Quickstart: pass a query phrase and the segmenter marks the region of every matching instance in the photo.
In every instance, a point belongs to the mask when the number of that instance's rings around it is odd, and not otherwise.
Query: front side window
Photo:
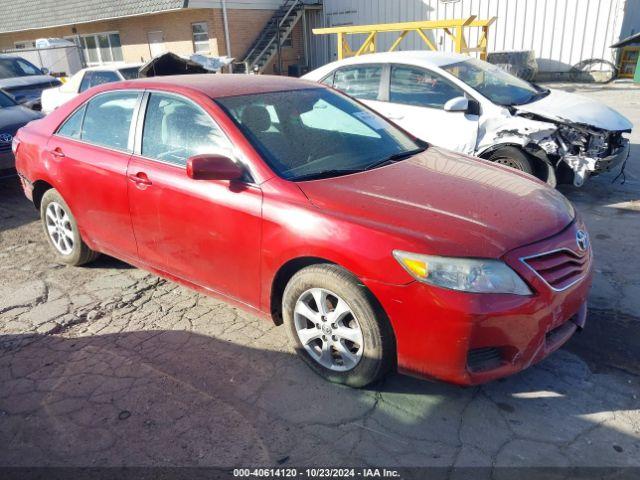
[[[134,111],[139,96],[139,92],[108,92],[94,97],[88,104],[82,127],[81,139],[87,142],[119,150],[128,150],[129,134]]]
[[[441,67],[496,104],[508,106],[530,103],[547,94],[548,90],[540,89],[529,83],[508,73],[497,66],[475,59],[470,59]]]
[[[325,88],[312,88],[300,90],[244,95],[216,99],[217,103],[223,108],[278,176],[294,181],[336,176],[377,167],[387,162],[396,161],[421,151],[422,147],[400,130],[381,117],[345,96]]]
[[[337,70],[334,76],[333,87],[348,94],[356,98],[374,100],[378,98],[380,85],[380,81],[382,74],[382,66],[378,65],[363,65],[361,66],[349,67]]]
[[[457,97],[464,96],[464,92],[459,88],[435,73],[418,67],[402,66],[393,66],[391,72],[389,95],[389,102],[417,106],[435,108],[443,108],[445,103],[453,98]]]
[[[208,114],[191,102],[176,96],[159,93],[152,93],[148,101],[143,131],[141,154],[145,157],[182,166],[186,165],[188,158],[197,154],[213,153],[231,150],[230,144],[222,132],[215,124]]]
[[[86,108],[86,104],[79,109],[77,110],[69,117],[67,119],[59,129],[57,133],[62,136],[77,139],[81,139],[82,125]]]

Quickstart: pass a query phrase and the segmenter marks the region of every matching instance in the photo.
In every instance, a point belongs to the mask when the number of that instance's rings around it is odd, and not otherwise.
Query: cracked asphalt
[[[0,180],[0,466],[440,466],[640,466],[640,260],[637,251],[640,228],[640,88],[616,85],[577,89],[618,109],[637,125],[625,184],[612,184],[613,173],[597,177],[581,189],[566,187],[562,189],[585,217],[595,250],[596,272],[586,330],[545,361],[516,376],[479,387],[466,389],[395,375],[370,390],[354,390],[326,383],[314,374],[291,352],[283,328],[105,256],[81,269],[57,265],[49,251],[33,206],[23,197],[15,179]]]

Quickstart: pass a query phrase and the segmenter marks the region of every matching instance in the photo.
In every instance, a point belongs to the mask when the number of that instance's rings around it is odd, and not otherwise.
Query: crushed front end
[[[628,158],[630,147],[629,141],[623,134],[627,132],[602,130],[580,125],[561,124],[556,133],[555,138],[558,145],[558,149],[554,156],[567,165],[573,173],[573,185],[582,186],[588,177],[609,171],[623,164]]]

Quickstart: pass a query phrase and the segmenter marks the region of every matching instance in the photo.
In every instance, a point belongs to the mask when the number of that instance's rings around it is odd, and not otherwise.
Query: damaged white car
[[[477,156],[527,172],[552,185],[561,182],[581,186],[588,177],[617,167],[622,168],[629,154],[629,141],[627,135],[633,126],[626,118],[602,103],[574,94],[543,88],[520,79],[491,64],[462,55],[423,51],[406,51],[363,55],[328,64],[302,77],[332,86],[360,100],[404,128],[417,137],[439,146]]]

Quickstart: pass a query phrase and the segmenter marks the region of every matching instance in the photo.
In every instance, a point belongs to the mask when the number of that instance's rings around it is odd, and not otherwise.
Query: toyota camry
[[[557,349],[585,324],[587,295],[591,281],[592,255],[585,227],[570,203],[558,192],[527,174],[426,144],[346,95],[318,84],[297,79],[264,76],[192,75],[117,82],[87,90],[46,117],[20,129],[13,144],[23,190],[40,212],[44,234],[59,262],[79,266],[105,253],[210,295],[214,295],[284,326],[297,352],[317,373],[331,381],[361,388],[393,370],[465,385],[481,383],[521,371]]]

